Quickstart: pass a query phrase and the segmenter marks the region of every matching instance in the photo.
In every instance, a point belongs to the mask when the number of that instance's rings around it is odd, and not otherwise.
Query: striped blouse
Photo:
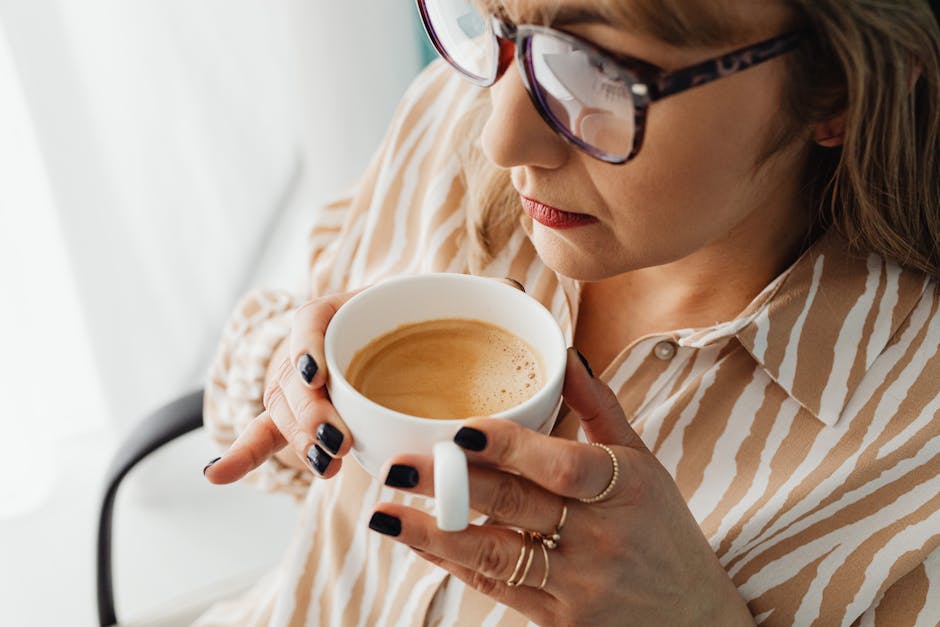
[[[631,424],[674,478],[701,528],[760,625],[938,625],[940,618],[940,290],[936,281],[877,256],[851,256],[843,238],[827,233],[769,285],[736,318],[707,328],[673,330],[646,336],[625,347],[600,377],[615,391]],[[438,271],[469,272],[464,186],[453,138],[455,123],[481,95],[439,62],[419,76],[405,96],[386,139],[355,192],[317,212],[309,238],[309,272],[300,294],[258,289],[244,297],[227,323],[206,386],[205,423],[211,437],[225,448],[262,408],[263,376],[274,346],[289,333],[292,310],[310,297],[367,286],[392,275]],[[408,548],[367,529],[372,506],[383,499],[429,508],[424,498],[392,491],[349,462],[335,479],[324,481],[271,460],[245,478],[265,489],[295,494],[301,508],[293,539],[279,566],[244,596],[215,605],[196,624],[202,627],[270,625],[525,625],[528,619],[476,592],[415,555]],[[481,274],[516,278],[555,315],[571,343],[578,315],[580,283],[558,276],[541,263],[523,227]],[[577,419],[566,417],[555,433],[576,438]]]

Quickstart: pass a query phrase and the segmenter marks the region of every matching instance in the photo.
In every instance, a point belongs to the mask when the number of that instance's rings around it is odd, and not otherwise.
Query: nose
[[[501,167],[531,166],[553,169],[565,164],[570,152],[570,147],[541,117],[525,88],[519,69],[520,64],[512,62],[515,45],[500,37],[500,57],[498,78],[490,88],[491,110],[481,136],[481,142],[484,153],[490,161]]]

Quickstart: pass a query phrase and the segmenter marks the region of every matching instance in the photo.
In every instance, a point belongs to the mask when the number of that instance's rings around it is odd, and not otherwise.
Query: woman
[[[268,488],[292,491],[304,503],[298,530],[281,567],[243,599],[218,606],[199,625],[321,624],[544,625],[936,624],[940,617],[940,185],[937,175],[940,150],[940,30],[923,0],[794,0],[774,2],[507,0],[480,8],[455,0],[424,0],[418,7],[447,60],[426,70],[406,95],[388,136],[355,194],[326,208],[312,231],[308,287],[301,297],[261,290],[245,297],[226,329],[207,389],[206,427],[228,450],[203,471],[213,484],[248,478]],[[418,495],[432,495],[430,459],[414,456],[392,460],[384,486],[344,459],[353,438],[324,393],[323,334],[332,314],[357,290],[392,274],[457,270],[516,281],[555,313],[572,344],[564,391],[567,411],[551,438],[483,418],[469,421],[455,438],[472,459],[472,506],[490,520],[460,533],[439,532]]]

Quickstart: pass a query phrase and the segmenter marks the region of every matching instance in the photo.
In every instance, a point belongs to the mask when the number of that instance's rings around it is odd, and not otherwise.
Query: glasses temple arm
[[[650,100],[657,100],[713,81],[739,72],[784,54],[796,48],[804,36],[802,32],[792,32],[733,51],[719,57],[702,62],[698,64],[660,75],[650,88]]]

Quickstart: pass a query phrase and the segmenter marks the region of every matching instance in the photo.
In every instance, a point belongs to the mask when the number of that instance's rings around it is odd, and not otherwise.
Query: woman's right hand
[[[279,345],[272,356],[265,379],[266,385],[263,400],[265,410],[252,421],[222,457],[206,466],[203,473],[212,484],[227,484],[238,480],[273,456],[293,466],[311,469],[325,479],[336,475],[342,464],[342,458],[351,448],[352,436],[330,401],[325,386],[328,375],[324,351],[324,338],[327,326],[339,307],[355,295],[357,291],[320,298],[307,302],[295,312],[290,336]]]

